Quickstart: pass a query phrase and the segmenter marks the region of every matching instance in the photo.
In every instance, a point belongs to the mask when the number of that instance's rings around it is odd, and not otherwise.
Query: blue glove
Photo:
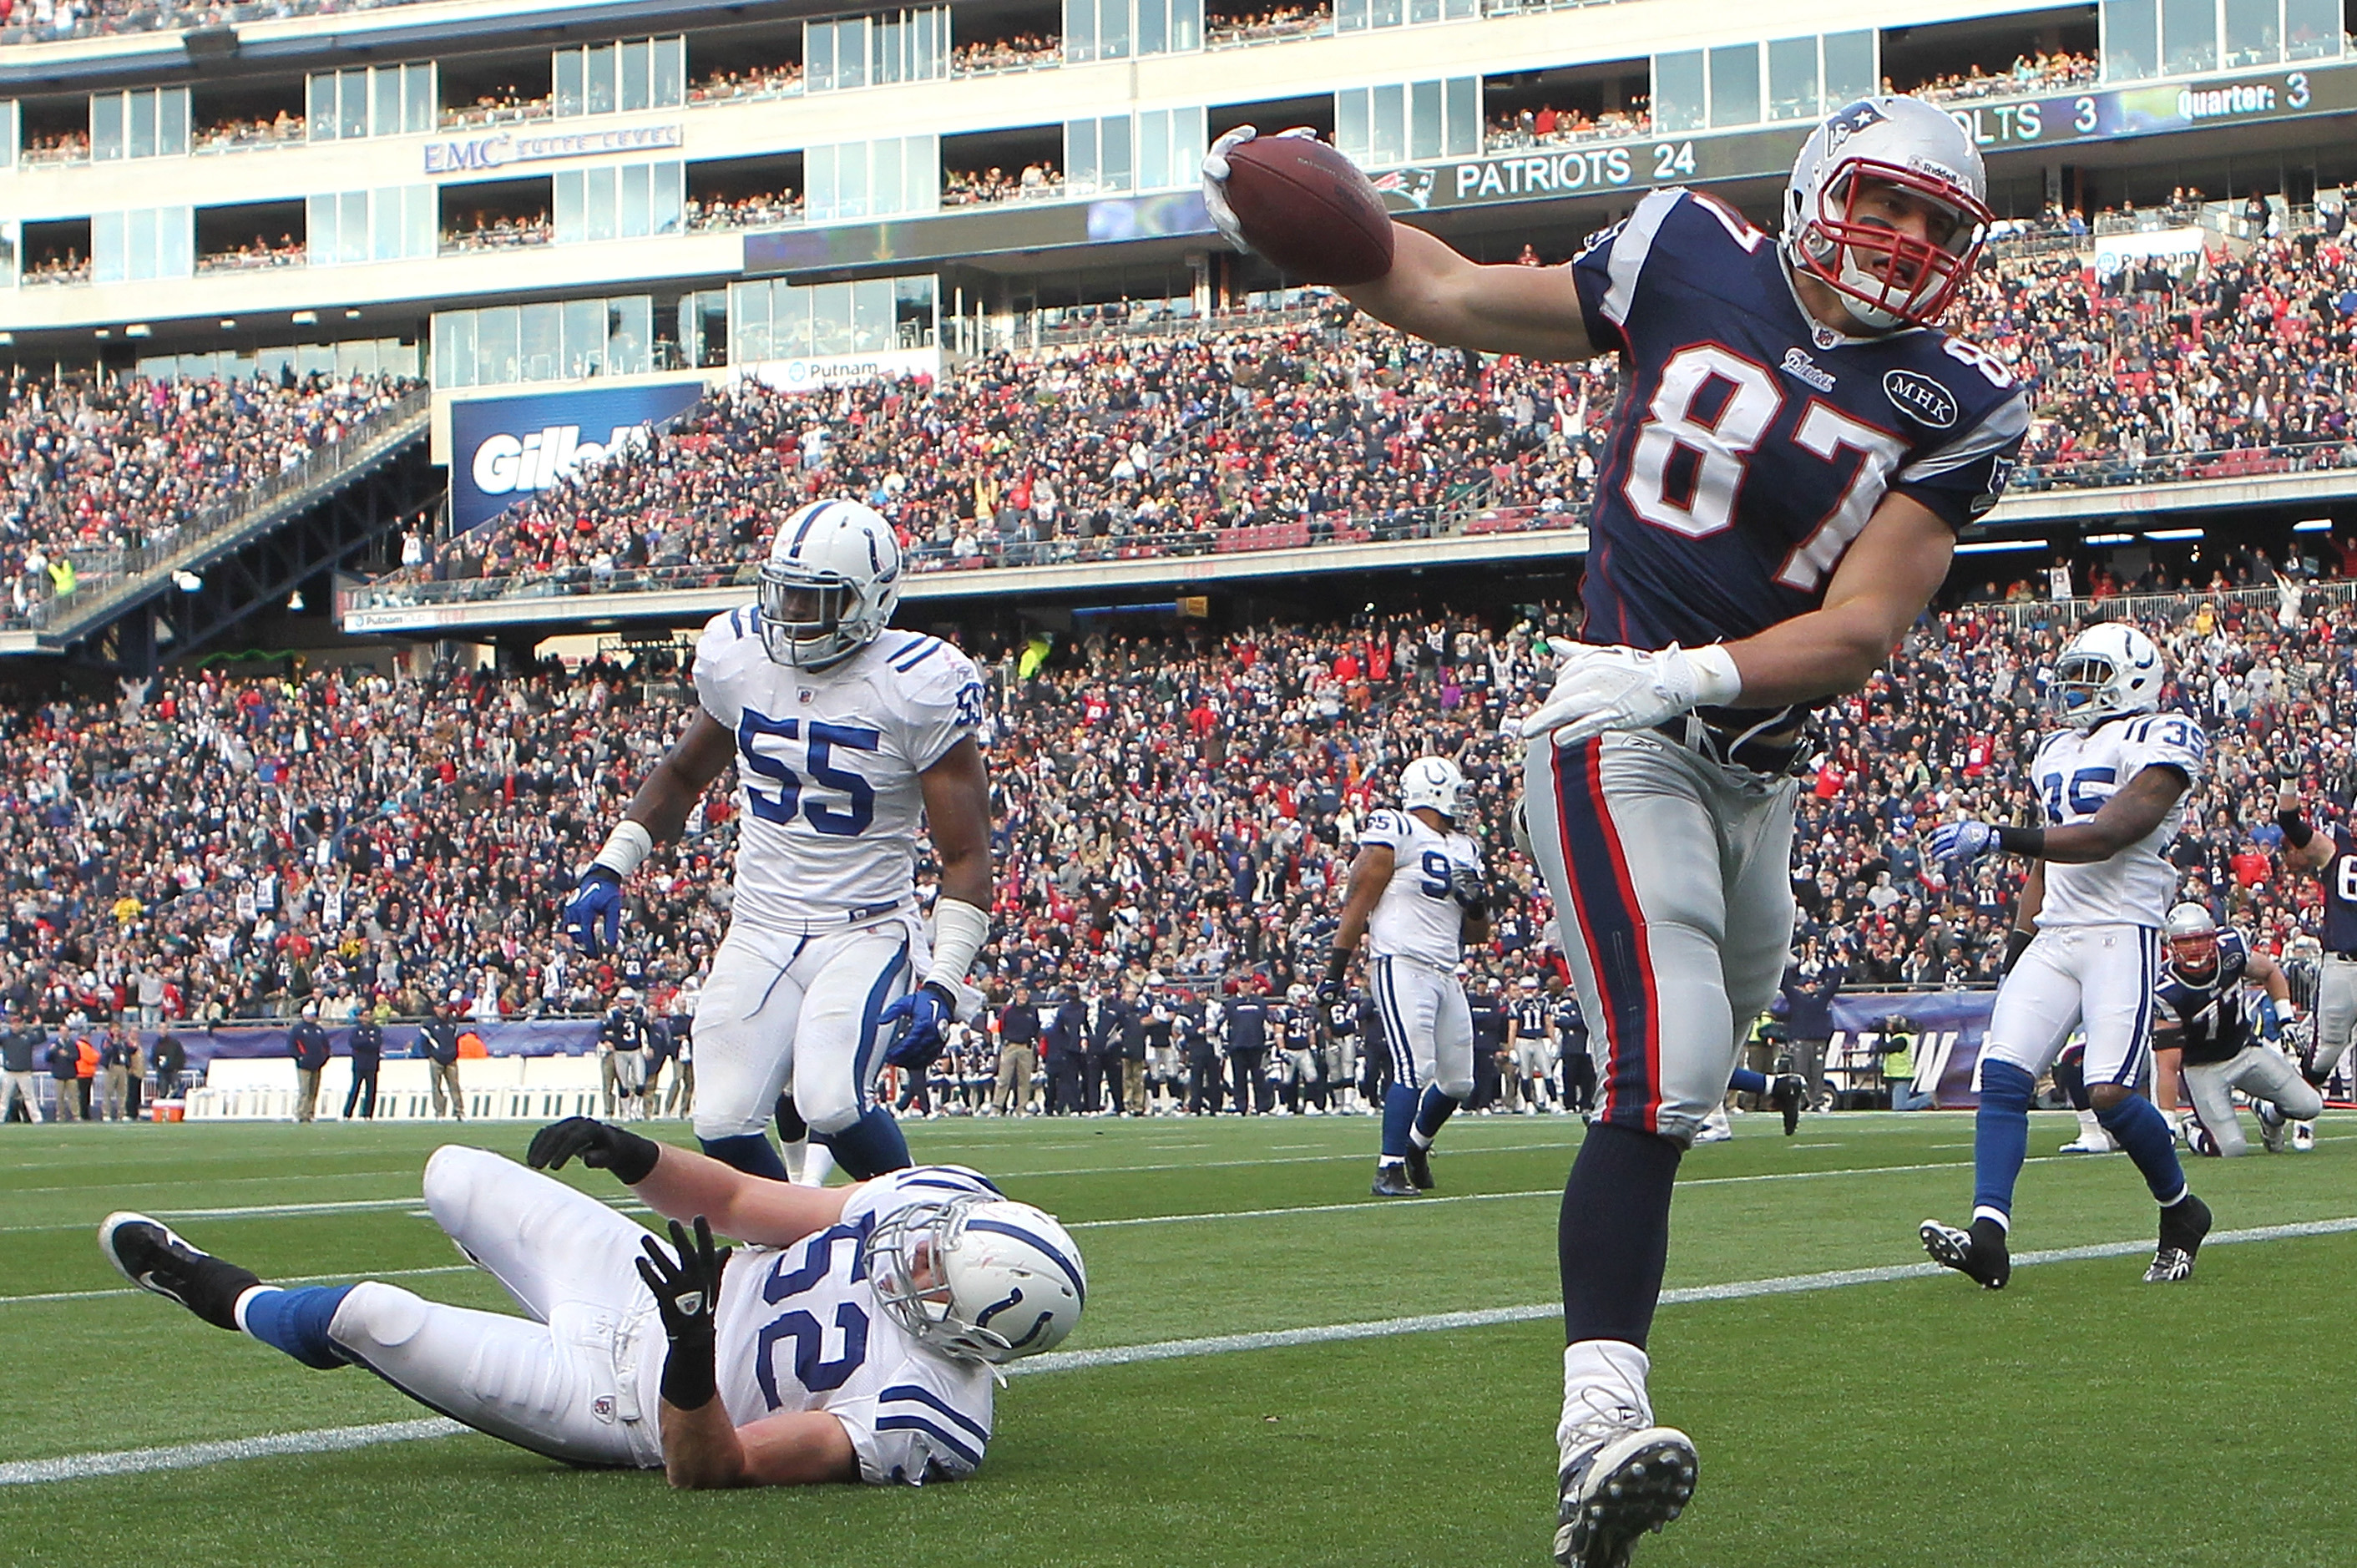
[[[886,1063],[909,1071],[921,1071],[941,1056],[947,1045],[946,1029],[955,1017],[955,1000],[937,985],[927,983],[886,1005],[878,1015],[879,1022],[888,1026],[905,1022],[906,1026],[885,1051]]]
[[[1997,846],[1997,828],[1984,822],[1969,821],[1941,825],[1932,833],[1931,847],[1933,857],[1943,864],[1967,865],[1993,852]]]
[[[564,932],[586,955],[595,957],[601,951],[600,941],[609,948],[619,940],[621,897],[620,879],[611,868],[595,864],[584,875],[564,907],[562,917]]]

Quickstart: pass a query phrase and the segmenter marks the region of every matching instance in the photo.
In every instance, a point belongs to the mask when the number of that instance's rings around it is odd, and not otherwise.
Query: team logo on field
[[[1910,370],[1894,369],[1887,371],[1882,381],[1886,395],[1899,411],[1931,429],[1951,428],[1957,421],[1959,409],[1953,394],[1934,379]]]

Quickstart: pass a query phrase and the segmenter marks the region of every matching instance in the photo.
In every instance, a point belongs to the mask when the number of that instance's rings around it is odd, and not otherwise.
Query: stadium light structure
[[[2296,522],[2293,526],[2291,532],[2298,533],[2330,532],[2333,526],[2333,521],[2329,518],[2316,518]]]
[[[2147,531],[2143,537],[2155,542],[2183,542],[2202,540],[2205,536],[2205,531],[2198,528]]]
[[[201,591],[204,580],[198,574],[183,569],[173,571],[171,579],[175,586],[184,593],[192,594]]]
[[[135,323],[125,326],[124,336],[128,338],[145,339],[152,337],[152,327],[145,323]]]
[[[2034,539],[2029,540],[1987,540],[1961,543],[1954,547],[1954,554],[1971,554],[2025,552],[2050,549],[2049,541]]]
[[[292,313],[290,319],[292,325],[302,326],[316,326],[317,322],[317,316],[315,310],[299,310]]]

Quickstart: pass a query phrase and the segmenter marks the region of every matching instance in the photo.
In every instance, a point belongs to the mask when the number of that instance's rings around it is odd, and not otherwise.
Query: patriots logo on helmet
[[[1860,100],[1850,104],[1828,118],[1825,127],[1831,145],[1835,146],[1877,124],[1886,123],[1889,117],[1869,100]]]

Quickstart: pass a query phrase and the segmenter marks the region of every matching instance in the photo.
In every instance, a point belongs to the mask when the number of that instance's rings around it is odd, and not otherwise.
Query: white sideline
[[[249,1457],[337,1451],[385,1443],[449,1436],[469,1429],[439,1417],[215,1442],[0,1463],[0,1486],[48,1483],[194,1466]],[[1017,1375],[1099,1369],[1168,1359],[1544,1320],[1559,1315],[1559,1304],[1542,1304],[1039,1355],[1007,1369]],[[1669,1290],[1661,1296],[1663,1305],[1727,1301],[1877,1283],[1940,1274],[1942,1267],[1927,1262],[1785,1276]],[[2357,1216],[2213,1233],[2205,1246],[2357,1232]],[[2154,1244],[2147,1239],[2024,1252],[2012,1258],[2017,1266],[2141,1254]]]

